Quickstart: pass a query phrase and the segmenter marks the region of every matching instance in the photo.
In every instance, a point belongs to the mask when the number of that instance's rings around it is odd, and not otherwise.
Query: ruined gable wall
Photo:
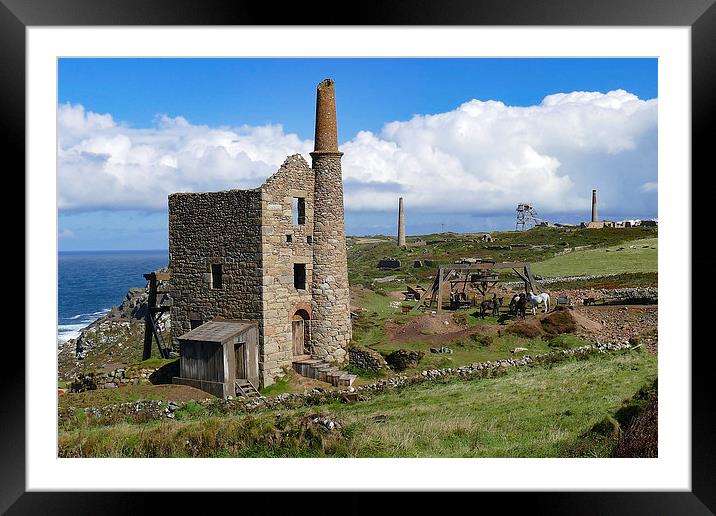
[[[261,223],[264,276],[263,283],[263,350],[259,366],[265,386],[273,383],[274,378],[283,374],[282,367],[290,367],[293,355],[291,318],[297,307],[310,307],[311,295],[310,289],[312,277],[312,245],[306,240],[313,235],[313,198],[314,179],[313,172],[303,157],[297,154],[288,157],[278,171],[261,186],[262,219]],[[306,290],[297,290],[294,286],[293,263],[306,263]],[[294,197],[305,198],[305,224],[294,225],[292,203]],[[286,235],[291,235],[291,242],[287,242]]]
[[[238,319],[260,320],[262,307],[261,298],[262,279],[261,232],[261,191],[256,190],[234,190],[205,193],[177,193],[169,196],[169,248],[171,277],[170,282],[173,304],[171,311],[173,339],[190,330],[190,315],[193,311],[205,322],[216,317]],[[222,267],[223,289],[211,289],[211,263],[220,263]]]

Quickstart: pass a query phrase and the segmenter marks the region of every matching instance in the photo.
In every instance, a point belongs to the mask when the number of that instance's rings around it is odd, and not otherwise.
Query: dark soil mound
[[[651,458],[658,457],[658,400],[655,394],[647,405],[643,413],[635,419],[631,425],[626,428],[618,442],[614,452],[614,457],[634,457],[639,458],[646,457]]]
[[[542,330],[538,321],[532,319],[530,320],[519,320],[509,326],[505,331],[526,338],[534,338],[543,334]]]
[[[577,322],[571,310],[567,309],[557,309],[545,317],[541,321],[542,328],[547,334],[554,335],[568,333],[573,333],[577,328]]]

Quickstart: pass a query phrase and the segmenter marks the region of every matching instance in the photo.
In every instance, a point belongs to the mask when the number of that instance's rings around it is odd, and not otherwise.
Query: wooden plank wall
[[[221,345],[213,342],[189,341],[180,341],[181,362],[180,363],[181,377],[216,382],[224,382],[224,358]]]

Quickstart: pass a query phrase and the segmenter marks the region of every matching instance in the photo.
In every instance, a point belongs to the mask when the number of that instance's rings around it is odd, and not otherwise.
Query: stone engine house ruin
[[[174,193],[169,196],[169,251],[173,305],[171,311],[173,340],[211,320],[251,321],[258,323],[258,374],[260,386],[270,385],[295,358],[308,355],[336,364],[344,363],[351,334],[341,163],[342,154],[338,149],[334,82],[327,78],[317,86],[315,142],[311,165],[299,154],[288,156],[277,172],[256,189],[198,193]]]

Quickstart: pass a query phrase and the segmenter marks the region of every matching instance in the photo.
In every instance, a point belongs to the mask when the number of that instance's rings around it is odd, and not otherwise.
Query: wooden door
[[[305,323],[303,319],[292,321],[293,350],[293,356],[304,355],[304,325]]]
[[[241,379],[248,379],[248,372],[246,352],[247,347],[245,343],[239,343],[241,344],[236,344],[234,349],[235,353],[236,371],[236,378]]]

